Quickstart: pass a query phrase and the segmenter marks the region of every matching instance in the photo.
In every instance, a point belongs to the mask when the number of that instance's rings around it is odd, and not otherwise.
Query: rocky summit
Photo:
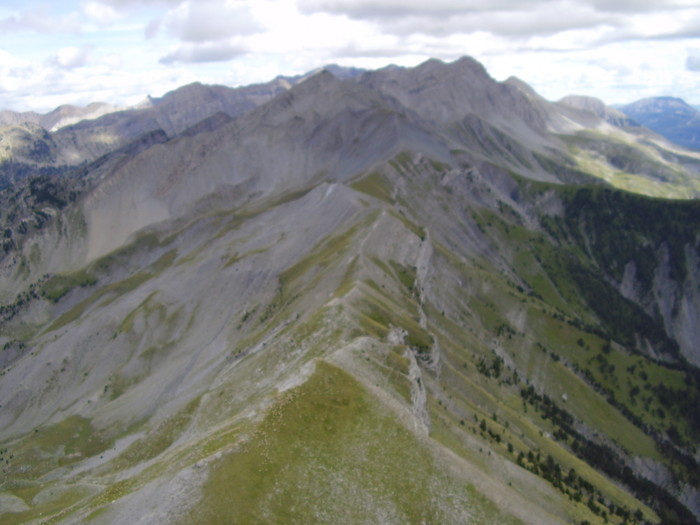
[[[549,103],[518,78],[497,83],[477,61],[465,57],[451,64],[432,60],[413,68],[390,67],[365,72],[332,66],[300,77],[236,89],[193,84],[129,110],[113,111],[59,127],[8,117],[0,130],[2,246],[0,268],[0,522],[77,524],[308,523],[454,524],[469,523],[592,524],[697,523],[700,518],[700,182],[700,154],[673,144],[598,101],[577,96]]]

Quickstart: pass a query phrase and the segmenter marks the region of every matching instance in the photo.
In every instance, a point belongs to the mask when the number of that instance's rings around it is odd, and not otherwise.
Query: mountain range
[[[700,153],[680,147],[595,99],[573,97],[549,103],[518,78],[495,82],[482,65],[467,56],[450,64],[432,59],[414,68],[389,67],[367,72],[332,68],[237,89],[193,83],[140,106],[54,129],[12,120],[1,132],[6,152],[0,193],[3,240],[0,263],[0,517],[3,523],[697,523],[700,518],[699,414],[700,381]]]
[[[687,148],[700,149],[700,111],[689,105],[681,99],[673,97],[653,97],[640,100],[636,102],[622,106],[619,109],[630,118],[644,126],[664,136],[670,140]]]

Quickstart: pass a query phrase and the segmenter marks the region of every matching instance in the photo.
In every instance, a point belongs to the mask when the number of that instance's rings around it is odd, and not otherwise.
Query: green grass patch
[[[70,291],[75,288],[80,287],[88,287],[97,284],[97,279],[86,270],[84,269],[79,271],[68,274],[51,276],[41,287],[40,294],[50,301],[56,303]]]
[[[355,190],[374,197],[391,204],[393,203],[391,188],[390,184],[384,176],[377,172],[373,172],[365,177],[351,184],[350,187]]]
[[[404,523],[454,523],[463,521],[467,515],[483,515],[485,509],[504,524],[510,519],[483,497],[477,498],[469,486],[449,479],[422,444],[389,413],[384,410],[355,379],[336,367],[322,361],[317,363],[316,371],[305,384],[284,393],[250,439],[213,465],[202,499],[182,521],[189,523],[364,523],[377,521]],[[474,522],[488,523],[484,518]]]
[[[374,211],[341,233],[334,235],[329,235],[317,243],[307,256],[280,273],[279,280],[282,287],[286,289],[296,284],[304,277],[326,268],[335,262],[352,248],[355,236],[374,221],[379,213]]]
[[[51,425],[39,427],[25,436],[21,441],[8,448],[8,452],[3,457],[4,469],[8,472],[2,476],[9,480],[28,480],[33,481],[56,468],[73,464],[86,458],[94,456],[110,447],[114,439],[105,433],[94,428],[89,420],[78,415],[69,417],[62,421]]]
[[[79,319],[87,309],[93,305],[102,298],[107,297],[106,302],[101,303],[101,306],[108,304],[120,296],[133,290],[147,281],[155,277],[172,264],[176,256],[176,250],[170,250],[164,254],[148,268],[120,281],[105,286],[99,289],[89,297],[76,305],[53,321],[53,322],[47,329],[48,332],[57,330]]]
[[[389,210],[389,214],[401,221],[404,225],[409,230],[413,233],[423,241],[426,237],[426,230],[407,218],[402,212],[396,211],[393,208]]]
[[[80,487],[68,488],[64,488],[60,485],[52,485],[60,490],[55,497],[48,499],[44,502],[32,505],[30,509],[19,513],[7,513],[0,509],[0,522],[4,525],[16,525],[39,522],[47,524],[54,523],[58,523],[61,519],[66,517],[79,508],[82,501],[90,496],[90,491]],[[52,490],[48,486],[46,490]]]
[[[166,451],[177,439],[190,423],[193,415],[199,405],[201,397],[198,397],[191,401],[180,411],[161,423],[144,437],[139,439],[133,443],[112,462],[115,469],[123,469],[154,458]]]

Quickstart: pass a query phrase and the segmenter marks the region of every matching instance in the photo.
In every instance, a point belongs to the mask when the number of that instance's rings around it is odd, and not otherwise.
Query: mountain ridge
[[[111,112],[118,111],[120,108],[105,102],[93,102],[83,107],[68,104],[62,105],[44,114],[40,114],[32,111],[28,112],[17,113],[9,110],[0,111],[0,127],[4,126],[21,124],[27,122],[39,125],[49,131],[55,131],[61,127],[86,119],[94,119]]]
[[[693,408],[700,398],[697,312],[700,305],[700,215],[692,187],[697,159],[650,136],[622,129],[593,113],[548,103],[514,79],[498,84],[474,60],[467,58],[453,65],[430,62],[415,70],[392,68],[341,79],[322,70],[236,118],[218,111],[175,135],[158,129],[60,177],[30,176],[4,191],[5,252],[0,260],[1,323],[0,430],[2,521],[21,523],[46,518],[62,523],[335,522],[339,521],[522,523],[693,523],[700,515],[696,456],[700,425]],[[621,179],[642,192],[663,176],[656,189],[689,190],[685,200],[658,199],[613,188]]]

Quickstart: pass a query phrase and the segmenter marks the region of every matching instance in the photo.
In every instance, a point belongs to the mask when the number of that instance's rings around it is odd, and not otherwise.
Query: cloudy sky
[[[610,103],[624,103],[648,96],[675,95],[700,105],[700,5],[696,0],[358,0],[4,0],[0,5],[0,109],[47,111],[64,103],[84,105],[97,99],[122,105],[136,103],[148,95],[157,96],[191,81],[235,86],[270,80],[279,74],[299,74],[329,63],[369,68],[393,64],[412,66],[432,56],[449,61],[467,54],[482,62],[496,79],[519,76],[552,101],[571,93],[594,95]]]

